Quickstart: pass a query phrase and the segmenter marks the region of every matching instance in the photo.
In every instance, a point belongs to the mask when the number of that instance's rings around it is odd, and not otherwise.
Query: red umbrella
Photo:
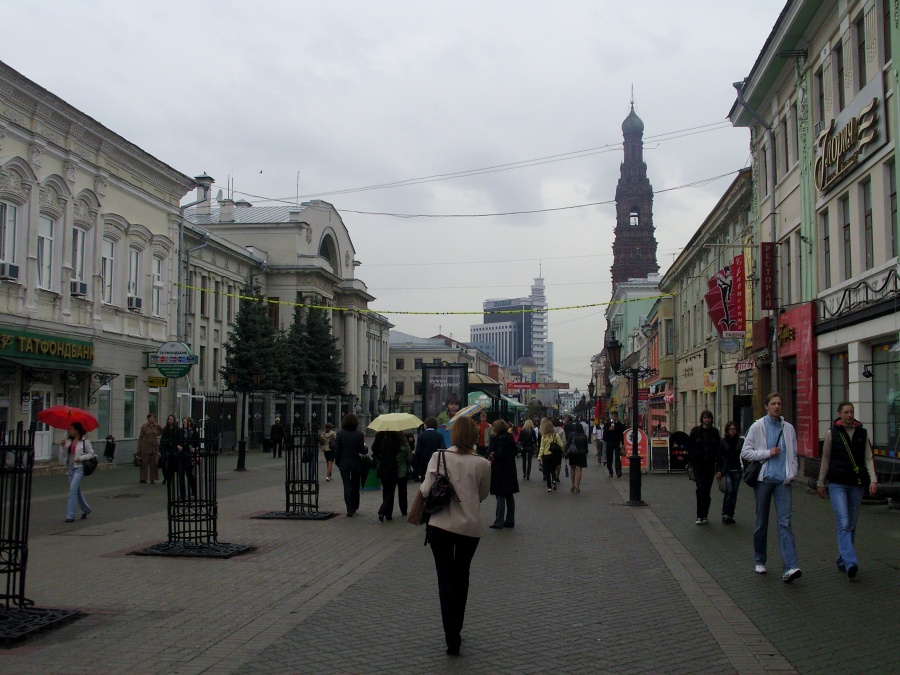
[[[74,422],[78,422],[84,427],[85,431],[92,431],[99,428],[99,424],[96,418],[85,410],[79,408],[62,405],[55,405],[39,411],[36,416],[38,420],[54,428],[61,429],[68,429]]]

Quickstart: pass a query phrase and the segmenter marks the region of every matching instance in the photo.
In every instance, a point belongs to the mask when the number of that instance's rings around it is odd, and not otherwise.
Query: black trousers
[[[548,489],[552,489],[556,476],[556,471],[558,467],[558,462],[555,455],[550,454],[548,455],[544,455],[542,459],[542,467],[545,481],[546,481]]]
[[[340,469],[344,492],[344,499],[348,515],[351,515],[358,510],[360,501],[360,474],[359,470],[345,469]]]
[[[393,478],[381,479],[383,494],[383,500],[382,505],[378,512],[379,514],[389,518],[393,516],[394,502],[394,492],[397,491],[398,495],[398,501],[401,514],[406,515],[408,510],[407,487],[408,478],[405,476],[401,478]]]
[[[715,481],[715,468],[709,469],[695,467],[696,503],[696,512],[698,518],[708,518],[711,501],[711,490],[712,486]]]
[[[177,486],[178,498],[181,500],[187,499],[188,495],[192,498],[196,497],[197,487],[194,458],[189,455],[182,455],[178,457],[178,475]]]
[[[622,467],[620,450],[620,446],[613,446],[607,442],[606,449],[607,455],[606,462],[606,466],[611,477],[613,474],[613,462],[615,466],[615,473],[618,477],[622,475]]]
[[[283,444],[283,440],[274,441],[276,440],[271,440],[271,446],[272,450],[273,458],[282,456]]]
[[[433,527],[428,527],[428,539],[434,557],[437,576],[442,619],[447,647],[458,647],[461,643],[461,631],[463,626],[469,586],[470,566],[480,538],[466,536],[450,532]]]

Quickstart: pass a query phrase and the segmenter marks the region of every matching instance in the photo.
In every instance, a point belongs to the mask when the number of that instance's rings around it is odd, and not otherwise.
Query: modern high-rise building
[[[488,350],[501,365],[513,366],[520,357],[527,356],[534,358],[541,372],[546,372],[548,367],[547,340],[548,331],[547,322],[547,306],[543,278],[537,278],[531,288],[531,295],[526,297],[503,299],[490,299],[483,302],[484,323],[470,326],[470,342],[490,346]]]

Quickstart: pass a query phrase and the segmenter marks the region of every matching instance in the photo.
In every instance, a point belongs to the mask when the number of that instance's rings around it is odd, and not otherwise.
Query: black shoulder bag
[[[763,463],[769,460],[751,460],[744,470],[742,476],[742,480],[750,487],[756,487],[761,469]],[[783,433],[783,428],[780,432],[775,445],[778,446],[781,441]]]
[[[440,511],[448,505],[453,500],[459,502],[449,477],[444,450],[439,450],[439,456],[437,464],[437,475],[435,481],[431,487],[425,501],[423,510],[425,514],[432,515]],[[441,472],[441,464],[443,460],[444,469],[443,475]]]

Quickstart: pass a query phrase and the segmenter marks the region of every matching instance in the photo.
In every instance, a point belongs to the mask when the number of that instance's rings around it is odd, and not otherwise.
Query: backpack
[[[332,435],[328,442],[328,445],[329,451],[335,451],[337,446],[336,440],[337,438],[337,434],[333,432],[332,431]]]

